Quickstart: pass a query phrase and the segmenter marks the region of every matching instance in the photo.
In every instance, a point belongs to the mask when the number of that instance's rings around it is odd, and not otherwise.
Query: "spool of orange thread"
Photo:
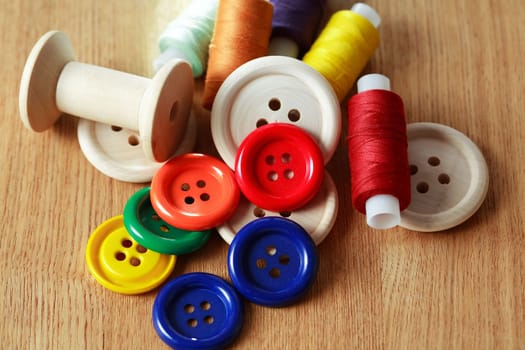
[[[214,30],[209,49],[208,69],[206,76],[203,97],[203,106],[207,109],[211,109],[216,94],[219,88],[228,75],[241,65],[253,59],[267,54],[272,25],[273,5],[265,0],[220,0]]]

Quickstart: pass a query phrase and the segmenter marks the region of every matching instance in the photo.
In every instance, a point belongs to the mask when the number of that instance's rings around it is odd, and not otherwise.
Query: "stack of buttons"
[[[328,235],[335,221],[338,207],[337,192],[330,176],[323,167],[331,158],[338,144],[341,125],[339,104],[332,88],[318,72],[293,57],[268,56],[252,60],[237,68],[224,82],[218,92],[211,111],[211,124],[214,143],[223,160],[235,171],[235,177],[243,195],[238,210],[227,222],[217,228],[221,236],[230,246],[228,253],[228,269],[233,285],[248,301],[265,306],[281,307],[298,301],[314,282],[319,262],[316,247]]]

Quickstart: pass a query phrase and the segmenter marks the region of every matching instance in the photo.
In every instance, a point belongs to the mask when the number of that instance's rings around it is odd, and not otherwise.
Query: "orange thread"
[[[273,5],[265,0],[220,0],[213,35],[209,48],[209,58],[203,96],[203,106],[207,109],[211,109],[215,96],[221,85],[228,75],[241,65],[253,59],[266,55],[272,28]]]

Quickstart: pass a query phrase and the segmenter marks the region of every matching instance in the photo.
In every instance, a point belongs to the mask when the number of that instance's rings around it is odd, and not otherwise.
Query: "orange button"
[[[240,193],[232,171],[225,163],[213,157],[202,154],[186,154],[174,158],[163,165],[152,180],[150,194],[152,205],[159,216],[172,226],[186,230],[201,230],[213,228],[225,222],[235,211],[239,201]]]

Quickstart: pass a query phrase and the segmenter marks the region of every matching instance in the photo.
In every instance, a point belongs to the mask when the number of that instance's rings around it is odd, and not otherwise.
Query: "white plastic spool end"
[[[269,44],[268,51],[268,56],[285,56],[295,58],[299,57],[299,48],[296,42],[288,38],[284,37],[272,37]]]
[[[357,3],[352,6],[351,11],[359,14],[364,17],[368,19],[371,24],[376,28],[380,28],[379,27],[381,23],[381,19],[380,16],[376,10],[368,5],[363,3]]]
[[[373,73],[375,74],[368,74],[361,77],[357,82],[357,89],[358,93],[363,92],[369,90],[386,90],[391,91],[391,87],[389,78],[381,74]]]
[[[381,194],[370,197],[365,203],[367,224],[372,228],[381,229],[388,229],[396,226],[400,224],[400,213],[399,200],[395,197],[391,195],[385,195]]]

